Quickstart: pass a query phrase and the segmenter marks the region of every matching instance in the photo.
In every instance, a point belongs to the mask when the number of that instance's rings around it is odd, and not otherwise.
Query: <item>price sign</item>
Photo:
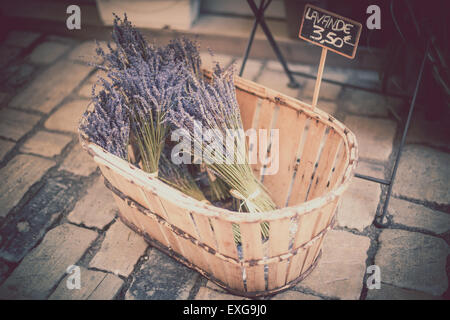
[[[362,27],[360,23],[341,16],[320,8],[307,4],[304,13],[300,29],[299,36],[300,38],[329,50],[333,51],[346,57],[353,59],[355,56],[358,43]]]

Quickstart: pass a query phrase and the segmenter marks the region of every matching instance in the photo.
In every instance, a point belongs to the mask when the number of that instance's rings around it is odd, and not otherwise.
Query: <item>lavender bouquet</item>
[[[205,200],[204,195],[184,168],[175,168],[173,164],[166,161],[160,166],[160,160],[168,130],[168,124],[164,121],[167,112],[176,101],[185,82],[180,65],[188,66],[191,72],[198,73],[200,69],[200,58],[193,42],[186,39],[179,39],[171,42],[168,46],[159,48],[148,44],[138,30],[134,29],[126,16],[123,21],[116,15],[112,35],[114,47],[109,44],[107,53],[98,45],[97,52],[104,62],[96,67],[106,72],[108,79],[100,78],[98,83],[104,88],[98,95],[94,94],[95,86],[92,90],[93,94],[94,108],[93,112],[86,112],[80,125],[81,131],[87,134],[90,139],[114,154],[133,163],[139,163],[142,169],[157,176],[162,180],[183,192],[199,200]],[[129,150],[130,145],[135,145],[137,150]],[[161,175],[157,174],[161,167]],[[195,54],[189,54],[193,49]],[[136,153],[140,159],[136,159]]]
[[[194,160],[200,156],[208,169],[215,175],[223,180],[230,188],[230,193],[241,202],[240,210],[244,207],[248,212],[262,212],[275,209],[276,205],[271,199],[263,185],[255,177],[249,164],[246,142],[239,107],[236,99],[232,68],[223,71],[217,64],[210,82],[205,79],[187,73],[187,81],[185,90],[179,98],[176,108],[169,110],[168,121],[188,140],[193,141],[193,147],[182,151],[189,154]],[[268,223],[261,223],[261,229],[264,237],[268,237]],[[240,242],[239,230],[235,229],[235,242]]]
[[[108,46],[110,52],[106,53],[99,47],[96,52],[105,62],[98,67],[107,72],[108,77],[114,88],[121,92],[129,109],[131,124],[142,159],[143,169],[147,172],[157,175],[159,161],[168,129],[164,121],[167,110],[171,108],[182,87],[184,80],[179,70],[184,61],[178,57],[183,56],[180,52],[185,43],[177,43],[162,49],[147,43],[139,31],[132,27],[126,16],[123,21],[116,15],[112,36],[116,47]]]
[[[130,125],[128,108],[121,93],[113,87],[106,81],[102,80],[103,88],[92,100],[93,106],[93,110],[87,110],[82,117],[79,126],[79,131],[89,139],[97,144],[109,152],[121,158],[128,159],[127,147],[129,142]]]

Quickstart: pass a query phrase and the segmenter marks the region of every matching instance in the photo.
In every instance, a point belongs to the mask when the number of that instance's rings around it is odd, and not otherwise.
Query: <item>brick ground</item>
[[[72,299],[243,299],[229,293],[151,247],[140,237],[117,220],[117,209],[93,161],[79,146],[76,129],[78,120],[88,104],[92,85],[97,78],[95,69],[84,64],[94,49],[94,41],[80,42],[72,39],[14,30],[0,46],[0,176],[2,180],[0,187],[0,298]],[[355,179],[339,207],[338,225],[325,239],[322,260],[310,276],[293,288],[270,298],[275,299],[440,299],[449,297],[448,280],[448,249],[450,226],[449,161],[448,126],[443,122],[434,123],[416,116],[400,168],[388,214],[393,224],[387,229],[378,229],[372,222],[380,212],[386,189],[377,184]],[[401,113],[401,104],[399,100],[338,85],[323,84],[318,106],[355,130],[360,147],[360,163],[357,172],[381,178],[388,178],[397,149],[401,129],[389,109]],[[249,59],[244,77],[284,93],[310,102],[314,80],[297,76],[301,88],[293,89],[287,86],[288,81],[278,61],[264,61]],[[379,85],[376,73],[372,71],[342,69],[325,67],[324,78],[371,88]],[[366,288],[366,267],[376,263],[381,269],[382,286],[380,290]],[[79,265],[83,284],[81,290],[67,290],[67,268],[71,265]],[[213,58],[205,51],[202,56],[208,66],[217,61],[240,68],[241,58],[217,54]],[[318,66],[289,64],[292,70],[315,75]]]

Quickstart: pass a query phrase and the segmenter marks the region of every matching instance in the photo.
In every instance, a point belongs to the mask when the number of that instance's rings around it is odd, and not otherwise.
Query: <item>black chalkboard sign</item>
[[[300,38],[347,57],[353,59],[355,55],[362,27],[360,23],[333,13],[323,9],[307,4],[304,13],[300,29],[299,36]]]

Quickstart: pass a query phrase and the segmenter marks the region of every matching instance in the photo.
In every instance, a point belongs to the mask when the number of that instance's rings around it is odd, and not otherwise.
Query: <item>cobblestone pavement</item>
[[[77,122],[89,102],[91,87],[97,76],[97,70],[82,63],[93,54],[94,43],[15,30],[0,46],[0,175],[2,182],[0,186],[0,298],[67,299],[243,299],[227,293],[199,275],[151,247],[139,236],[122,224],[117,218],[117,208],[110,193],[105,188],[99,171],[89,156],[80,149],[76,132]],[[399,168],[388,213],[392,223],[388,229],[378,229],[373,224],[374,216],[380,213],[386,191],[384,186],[355,178],[338,209],[338,225],[325,239],[322,260],[309,277],[292,289],[276,295],[272,299],[436,299],[449,298],[448,288],[450,223],[450,139],[449,126],[425,121],[420,108],[416,113]],[[387,179],[400,141],[400,126],[389,110],[405,115],[401,100],[323,82],[318,106],[341,120],[355,132],[360,146],[359,173]],[[300,89],[286,87],[287,80],[278,62],[249,60],[244,77],[308,102],[312,96],[315,81],[299,77]],[[371,87],[378,84],[376,73],[369,71],[340,70],[326,67],[324,78]],[[72,265],[80,266],[82,284],[80,290],[69,290],[66,284],[67,268]],[[377,264],[381,271],[381,289],[369,289],[365,286],[368,277],[367,266]],[[240,66],[240,59],[217,54],[214,58],[227,65],[234,61]],[[310,66],[292,65],[292,70],[314,73]],[[206,65],[211,64],[213,59],[205,52],[204,59]]]

